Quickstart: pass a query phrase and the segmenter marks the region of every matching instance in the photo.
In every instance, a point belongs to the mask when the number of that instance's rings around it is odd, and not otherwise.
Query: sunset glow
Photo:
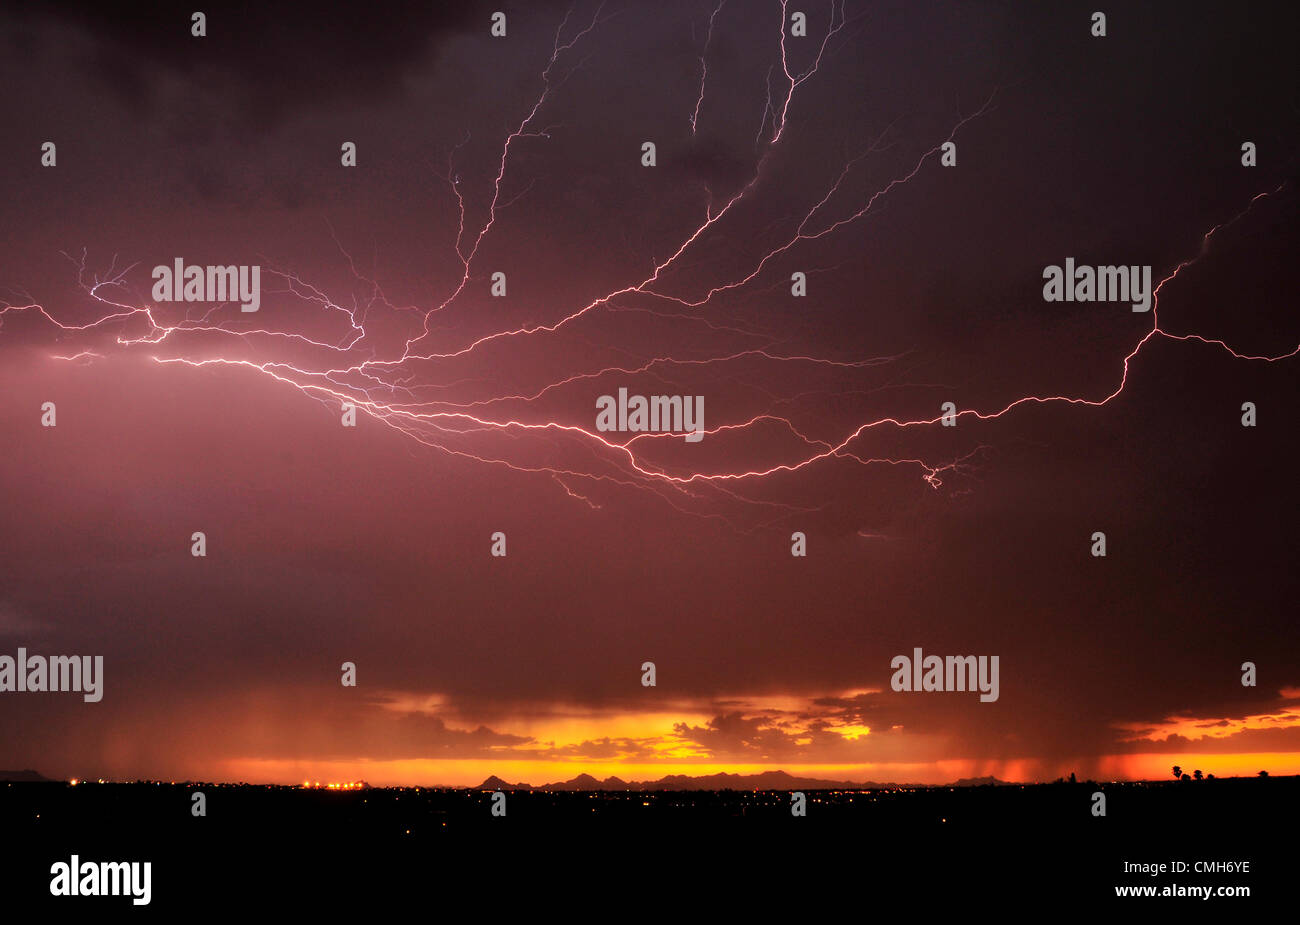
[[[0,251],[0,480],[8,487],[0,578],[0,741],[13,763],[65,780],[247,780],[346,792],[357,782],[418,786],[753,773],[778,770],[840,781],[945,784],[956,780],[1169,779],[1174,764],[1225,777],[1300,770],[1300,657],[1293,625],[1294,395],[1300,336],[1288,297],[1297,194],[1276,124],[1291,103],[1234,89],[1283,85],[1271,56],[1250,56],[1250,75],[1214,73],[1140,37],[1166,24],[1144,11],[1106,39],[1047,7],[932,16],[903,4],[882,15],[834,1],[810,9],[725,3],[541,7],[492,36],[489,11],[410,9],[361,33],[322,14],[308,24],[257,15],[258,42],[228,25],[176,47],[172,18],[76,10],[22,15],[23,49],[4,61],[10,125],[38,127],[0,191],[15,213]],[[1123,62],[1151,71],[1098,89],[1094,72]]]

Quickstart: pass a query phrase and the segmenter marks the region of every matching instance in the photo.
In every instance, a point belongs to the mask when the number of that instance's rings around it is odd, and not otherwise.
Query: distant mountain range
[[[859,782],[794,776],[781,770],[746,775],[723,773],[701,776],[669,775],[654,781],[626,781],[613,775],[602,780],[585,773],[567,781],[543,784],[535,787],[526,783],[509,783],[494,775],[489,777],[474,789],[497,791],[639,791],[738,790],[851,790],[908,788],[922,786],[966,787],[1008,784],[994,777],[965,778],[945,785],[924,785],[869,781]],[[51,782],[48,778],[33,770],[9,771],[0,770],[0,782]]]
[[[0,770],[0,781],[9,782],[47,782],[51,780],[33,770],[10,771]]]
[[[626,781],[614,776],[601,780],[585,773],[568,781],[534,786],[524,783],[509,783],[494,775],[489,777],[475,789],[483,790],[522,791],[666,791],[699,790],[838,790],[887,789],[928,785],[901,784],[869,781],[863,782],[842,781],[793,776],[784,771],[779,770],[747,775],[724,773],[694,777],[683,775],[668,775],[656,781]],[[961,779],[945,786],[964,786],[1003,785],[1007,783],[994,777]]]

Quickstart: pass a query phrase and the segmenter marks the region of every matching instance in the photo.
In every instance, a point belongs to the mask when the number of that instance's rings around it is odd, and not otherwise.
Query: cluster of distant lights
[[[318,781],[304,781],[301,785],[301,789],[352,790],[369,789],[369,785],[363,781],[356,781],[341,783],[328,782],[323,784]],[[91,783],[88,781],[76,778],[68,779],[69,786],[76,786]],[[139,781],[135,783],[152,783],[158,786],[165,782],[175,786],[178,781],[147,781],[143,782]],[[248,786],[244,784],[227,784],[215,783],[210,786]],[[101,778],[94,782],[102,785],[115,782]]]
[[[173,786],[180,785],[192,785],[198,782],[193,781],[132,780],[127,779],[115,780],[104,779],[100,778],[93,782],[100,784],[151,784],[155,786],[166,784]],[[220,782],[204,782],[202,786],[211,787],[227,787],[248,786],[244,783]],[[71,786],[75,786],[92,783],[92,781],[75,778],[71,778],[67,783]]]
[[[915,793],[921,790],[933,790],[946,789],[950,792],[955,792],[957,788],[936,786],[937,787],[911,787],[877,788],[862,790],[838,790],[828,791],[825,795],[838,797],[847,794],[863,795],[878,792]],[[336,791],[347,791],[371,789],[365,781],[356,781],[340,783],[303,780],[300,789],[316,789]],[[1108,783],[1141,786],[1153,783],[1149,781],[1112,781]],[[756,795],[783,794],[789,791],[752,790],[747,792]],[[594,799],[601,795],[615,796],[620,792],[614,791],[603,791],[599,793],[589,793],[588,798]],[[449,789],[443,788],[398,787],[389,789],[420,791],[422,789]],[[68,781],[69,786],[77,786],[89,782],[74,778]],[[96,783],[101,784],[114,783],[104,779],[97,779]],[[630,799],[642,796],[640,793],[634,793],[625,798]],[[215,786],[243,786],[239,784],[215,784]],[[1024,790],[1027,785],[1019,784],[1017,789]],[[163,781],[148,781],[159,786]],[[642,806],[649,806],[650,802],[642,802]],[[819,798],[814,798],[813,802],[820,802]],[[177,781],[170,781],[174,786]],[[747,791],[739,791],[742,795]]]
[[[343,791],[367,789],[368,785],[363,781],[358,781],[342,783],[329,783],[323,784],[318,781],[305,781],[301,784],[302,789],[321,789],[339,791]]]

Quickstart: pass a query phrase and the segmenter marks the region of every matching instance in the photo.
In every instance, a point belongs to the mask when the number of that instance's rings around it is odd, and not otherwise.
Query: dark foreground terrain
[[[922,914],[941,908],[1062,910],[1099,904],[1180,915],[1193,907],[1222,914],[1280,901],[1293,904],[1300,777],[1135,784],[1045,784],[848,792],[808,792],[807,817],[792,817],[788,792],[509,793],[505,818],[492,817],[488,791],[412,789],[325,790],[205,784],[0,783],[0,900],[8,913],[37,905],[67,915],[168,917],[190,910],[343,910],[360,904],[375,911],[423,910],[432,916],[496,920],[498,915],[559,915],[584,921],[655,918],[663,921],[786,912],[814,921],[863,917],[875,908],[902,905]],[[75,854],[83,861],[152,861],[151,904],[136,908],[127,897],[51,897],[51,865]],[[1249,887],[1250,897],[1116,896],[1116,886]],[[1248,871],[1205,873],[1204,862],[1248,862]],[[191,794],[200,789],[207,798],[207,817],[191,815]],[[1167,864],[1156,876],[1125,870],[1125,864]],[[1092,793],[1106,793],[1106,817],[1092,816]]]

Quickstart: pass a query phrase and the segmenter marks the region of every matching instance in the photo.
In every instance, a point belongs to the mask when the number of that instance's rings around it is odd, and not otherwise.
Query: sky
[[[991,774],[1007,780],[1168,777],[1171,764],[1226,775],[1300,772],[1300,661],[1293,540],[1297,322],[1295,312],[1297,89],[1290,47],[1295,11],[1219,3],[1157,3],[1109,12],[1104,38],[1091,35],[1093,4],[704,2],[386,4],[382,14],[209,3],[204,37],[179,4],[0,6],[3,160],[0,166],[0,653],[103,655],[104,696],[0,691],[0,766],[68,777],[474,785],[490,774],[523,782],[776,770],[837,779],[936,783]],[[1156,306],[1043,300],[1043,269],[1065,262],[1152,266]],[[702,398],[704,439],[597,430],[597,399],[617,392]],[[175,262],[261,267],[261,306],[158,301],[151,271]],[[894,691],[891,659],[913,653],[999,657],[1000,693]],[[807,36],[789,35],[792,13],[807,12]]]

